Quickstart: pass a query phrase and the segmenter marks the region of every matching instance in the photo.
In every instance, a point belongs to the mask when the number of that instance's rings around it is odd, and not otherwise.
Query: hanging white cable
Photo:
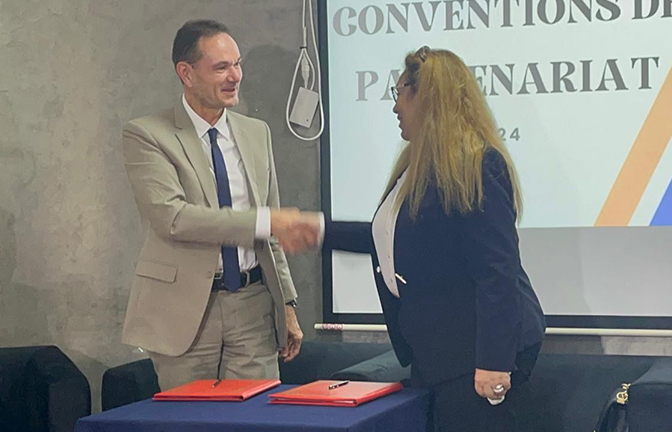
[[[308,48],[306,21],[306,6],[307,0],[303,0],[302,21],[302,29],[303,41],[293,76],[286,108],[286,124],[294,136],[304,141],[312,141],[320,137],[324,129],[324,112],[322,103],[321,76],[320,64],[312,7],[312,0],[308,0],[308,15],[310,22],[312,38],[317,67],[313,64],[308,53]],[[312,91],[317,83],[318,107],[320,114],[320,128],[317,134],[311,137],[305,137],[298,134],[294,129],[290,121],[290,106],[299,69],[300,67],[303,81],[303,87]]]

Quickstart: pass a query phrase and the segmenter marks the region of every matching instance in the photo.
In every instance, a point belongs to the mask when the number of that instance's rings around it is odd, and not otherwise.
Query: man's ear
[[[177,74],[185,86],[190,87],[192,86],[192,79],[193,67],[187,62],[182,61],[178,62],[175,68]]]

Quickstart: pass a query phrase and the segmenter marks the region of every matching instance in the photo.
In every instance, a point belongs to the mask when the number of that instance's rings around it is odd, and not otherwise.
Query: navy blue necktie
[[[217,185],[218,201],[220,207],[232,207],[232,201],[227,170],[223,155],[218,145],[217,140],[218,132],[216,128],[212,128],[207,131],[210,139],[213,164]],[[228,291],[236,291],[240,286],[240,270],[238,256],[238,252],[236,247],[221,247],[223,263],[224,283]]]

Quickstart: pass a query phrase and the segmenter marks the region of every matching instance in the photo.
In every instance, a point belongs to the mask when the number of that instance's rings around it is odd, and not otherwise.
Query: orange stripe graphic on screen
[[[671,68],[653,105],[611,190],[594,226],[627,226],[631,219],[672,136],[672,68]]]

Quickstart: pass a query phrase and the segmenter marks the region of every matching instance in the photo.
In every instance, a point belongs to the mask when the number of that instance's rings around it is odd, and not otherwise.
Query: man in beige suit
[[[299,215],[297,210],[280,209],[269,127],[262,121],[231,112],[228,108],[237,104],[242,71],[239,48],[224,25],[214,21],[188,21],[177,33],[173,47],[173,63],[185,90],[182,99],[174,108],[129,122],[122,132],[125,164],[141,215],[146,224],[146,237],[135,271],[123,332],[122,342],[148,350],[163,390],[197,379],[238,378],[278,378],[278,352],[285,361],[292,360],[299,352],[302,336],[294,310],[297,296],[284,254],[277,241],[290,251],[307,239],[291,228]]]

